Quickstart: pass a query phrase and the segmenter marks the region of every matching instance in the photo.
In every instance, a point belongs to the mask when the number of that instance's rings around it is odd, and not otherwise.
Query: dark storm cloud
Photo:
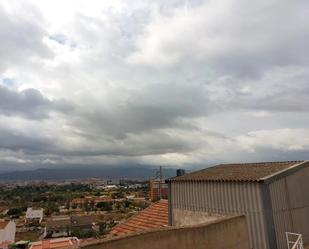
[[[39,90],[33,89],[27,89],[20,92],[14,91],[0,85],[0,114],[10,116],[14,116],[16,115],[25,117],[31,119],[40,119],[47,118],[51,111],[67,111],[72,107],[64,101],[52,101],[42,95]]]
[[[15,151],[23,150],[26,154],[29,153],[29,154],[36,153],[40,153],[48,151],[49,148],[52,142],[51,138],[49,140],[38,137],[28,136],[14,132],[12,132],[0,130],[0,149],[5,149]]]
[[[125,97],[119,91],[119,95],[112,100],[114,104],[107,102],[107,106],[100,106],[96,109],[89,112],[81,107],[81,112],[78,111],[76,122],[75,124],[83,126],[87,130],[91,131],[95,133],[100,132],[116,136],[116,138],[124,137],[129,133],[138,133],[165,128],[175,128],[180,127],[184,129],[195,129],[193,125],[188,122],[183,122],[183,119],[203,116],[218,111],[218,105],[209,100],[208,93],[204,86],[200,84],[192,85],[175,84],[172,83],[168,84],[154,84],[147,86],[135,91],[129,91]]]

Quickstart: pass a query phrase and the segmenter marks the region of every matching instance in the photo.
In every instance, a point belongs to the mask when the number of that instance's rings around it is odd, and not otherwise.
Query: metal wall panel
[[[232,182],[201,182],[194,181],[190,182],[171,182],[171,195],[177,197],[172,199],[172,209],[177,209],[195,211],[202,211],[210,213],[227,214],[246,214],[250,243],[251,243],[250,247],[256,249],[268,249],[267,237],[263,212],[262,195],[260,187],[258,183]],[[173,224],[175,224],[175,220],[172,220]]]
[[[278,249],[286,249],[286,245],[285,232],[293,232],[292,222],[292,218],[291,213],[289,209],[289,201],[286,182],[286,178],[281,179],[276,181],[270,184],[269,187],[272,205],[274,222],[276,234],[277,244]]]
[[[276,233],[278,249],[286,249],[285,232],[292,232],[301,233],[303,236],[303,240],[305,244],[309,244],[309,192],[308,194],[309,186],[309,167],[306,167],[271,183],[269,186],[273,211],[274,222]]]

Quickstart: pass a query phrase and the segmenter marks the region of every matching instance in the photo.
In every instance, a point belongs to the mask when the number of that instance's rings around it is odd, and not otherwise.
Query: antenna
[[[158,197],[160,201],[161,197],[161,193],[162,195],[161,191],[161,187],[163,176],[162,166],[160,166],[159,177],[159,192],[158,190],[159,194]]]

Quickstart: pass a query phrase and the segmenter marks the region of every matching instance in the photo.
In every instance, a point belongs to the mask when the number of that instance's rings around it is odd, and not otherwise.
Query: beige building
[[[238,214],[246,216],[247,225],[249,234],[250,248],[259,249],[286,249],[287,245],[285,236],[285,232],[301,233],[305,244],[309,244],[309,161],[293,161],[291,162],[272,162],[266,163],[232,164],[220,165],[208,168],[182,176],[169,179],[169,223],[174,226],[181,225],[184,220],[195,223],[208,221],[210,215],[233,215]]]

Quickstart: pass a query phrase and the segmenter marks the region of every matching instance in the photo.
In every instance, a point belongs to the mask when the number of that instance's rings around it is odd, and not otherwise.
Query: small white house
[[[16,225],[14,221],[10,221],[0,220],[0,249],[7,249],[10,244],[15,242]]]
[[[27,208],[26,215],[26,222],[38,222],[40,224],[43,218],[43,208]]]

